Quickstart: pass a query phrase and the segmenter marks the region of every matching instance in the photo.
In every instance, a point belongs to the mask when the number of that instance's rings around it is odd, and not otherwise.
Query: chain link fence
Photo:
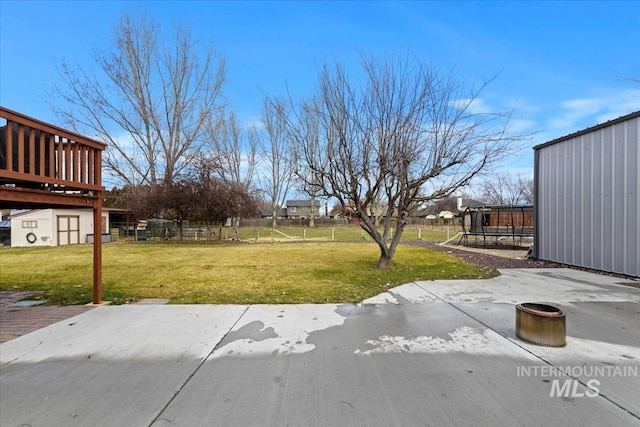
[[[315,227],[309,227],[309,221],[302,219],[278,219],[276,228],[272,227],[272,219],[242,219],[240,227],[233,227],[227,223],[211,223],[184,221],[181,228],[174,220],[148,220],[137,224],[125,223],[112,223],[110,227],[112,241],[122,240],[129,241],[190,241],[194,242],[239,241],[257,243],[288,241],[363,241],[372,240],[361,228],[344,219],[315,219]],[[406,225],[403,234],[403,240],[415,240],[444,241],[460,231],[461,227],[453,221],[438,221],[424,220],[422,221],[412,221]]]

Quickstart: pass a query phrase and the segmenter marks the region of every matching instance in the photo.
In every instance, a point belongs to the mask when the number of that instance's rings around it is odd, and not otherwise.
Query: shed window
[[[23,220],[22,223],[22,228],[37,228],[37,221],[35,220]]]

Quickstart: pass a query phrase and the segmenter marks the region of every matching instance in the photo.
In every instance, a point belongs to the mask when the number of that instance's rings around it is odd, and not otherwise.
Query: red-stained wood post
[[[96,198],[94,202],[93,217],[94,236],[93,249],[93,303],[98,304],[102,303],[102,191],[95,191]],[[95,185],[101,185],[101,150],[92,150],[94,154],[94,169]]]

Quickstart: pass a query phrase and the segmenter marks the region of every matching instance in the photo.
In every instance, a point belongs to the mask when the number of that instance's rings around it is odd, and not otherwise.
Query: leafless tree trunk
[[[259,142],[256,127],[252,125],[244,128],[240,126],[234,113],[230,113],[217,121],[212,117],[207,121],[205,134],[210,145],[210,149],[206,155],[214,159],[218,166],[212,170],[221,180],[242,188],[245,192],[250,193],[256,166],[257,147]],[[233,220],[233,226],[239,227],[240,218],[236,216]]]
[[[225,77],[225,63],[211,44],[203,52],[192,38],[190,28],[177,26],[170,40],[162,40],[158,24],[144,15],[137,20],[126,13],[114,29],[113,45],[104,50],[93,52],[97,73],[62,62],[58,70],[67,87],[54,88],[54,95],[65,102],[51,103],[54,110],[67,126],[106,142],[109,146],[103,157],[105,172],[126,184],[153,184],[173,181],[199,152],[203,143],[201,135],[205,121],[216,114],[218,100]]]
[[[262,118],[266,133],[266,138],[261,141],[261,155],[265,174],[259,177],[260,187],[266,197],[273,216],[272,225],[275,229],[277,225],[277,218],[279,209],[284,206],[293,181],[293,163],[288,151],[288,140],[285,126],[286,114],[285,103],[279,99],[275,101],[265,101],[263,105]]]
[[[331,68],[326,62],[319,71],[319,90],[314,100],[300,103],[295,115],[286,120],[288,133],[292,137],[298,168],[305,168],[310,174],[299,174],[297,178],[314,177],[323,195],[337,198],[343,206],[354,205],[360,226],[380,247],[379,268],[386,268],[391,262],[405,226],[407,213],[418,205],[448,196],[467,183],[481,171],[486,170],[512,152],[522,137],[508,135],[507,130],[510,113],[479,112],[475,108],[482,105],[478,96],[488,83],[484,83],[478,90],[464,90],[462,83],[451,75],[443,74],[408,55],[404,57],[394,57],[380,62],[372,58],[362,58],[365,82],[352,82],[341,64]],[[320,150],[310,146],[303,123],[309,114],[317,115],[321,130]],[[381,203],[385,206],[381,229],[376,227],[375,220],[367,214]]]
[[[315,228],[315,219],[317,215],[316,212],[316,203],[315,192],[312,191],[310,201],[310,208],[309,223],[309,227],[311,228]]]

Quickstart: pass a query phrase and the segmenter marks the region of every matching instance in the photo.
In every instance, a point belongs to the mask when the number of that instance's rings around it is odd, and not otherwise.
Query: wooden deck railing
[[[0,208],[44,208],[56,206],[73,207],[93,207],[93,235],[97,236],[93,244],[93,304],[102,303],[102,254],[101,231],[102,215],[101,155],[106,145],[50,124],[29,117],[0,106]]]
[[[57,190],[101,191],[101,154],[106,145],[60,128],[40,121],[2,107],[0,107],[0,184],[13,184],[17,187]]]

